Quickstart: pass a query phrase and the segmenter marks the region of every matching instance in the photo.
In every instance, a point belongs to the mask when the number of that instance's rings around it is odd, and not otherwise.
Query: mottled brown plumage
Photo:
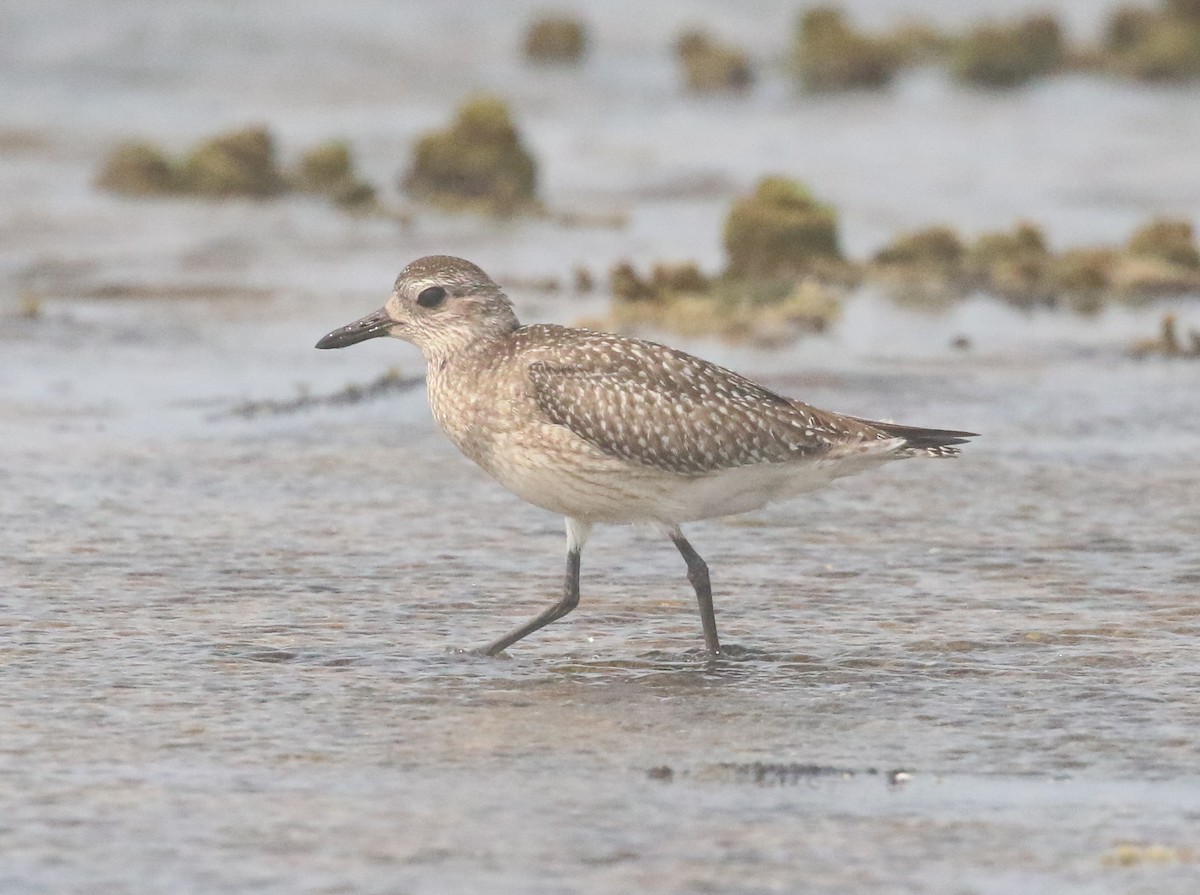
[[[415,343],[428,359],[428,395],[437,422],[461,451],[523,499],[567,516],[569,545],[567,593],[559,604],[487,647],[492,654],[571,610],[577,604],[579,555],[592,523],[650,522],[666,529],[685,558],[700,604],[708,649],[719,652],[706,566],[678,529],[681,522],[743,512],[820,487],[835,479],[890,460],[916,455],[951,456],[972,433],[901,426],[832,413],[786,398],[740,375],[683,352],[646,340],[542,324],[521,327],[508,299],[481,269],[461,259],[434,255],[411,263],[400,275],[385,308],[323,338],[317,347],[340,347],[375,336],[392,335]]]

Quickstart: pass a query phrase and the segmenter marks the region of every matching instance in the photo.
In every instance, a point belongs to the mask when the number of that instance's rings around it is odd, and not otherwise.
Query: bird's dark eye
[[[443,303],[447,294],[446,289],[440,286],[430,286],[421,291],[417,297],[416,302],[423,307],[428,308],[436,307]]]

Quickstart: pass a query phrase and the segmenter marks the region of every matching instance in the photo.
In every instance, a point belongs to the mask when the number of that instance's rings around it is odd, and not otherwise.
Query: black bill
[[[315,347],[320,349],[342,348],[369,339],[387,335],[395,322],[390,318],[385,309],[382,308],[348,325],[328,333],[317,342]]]

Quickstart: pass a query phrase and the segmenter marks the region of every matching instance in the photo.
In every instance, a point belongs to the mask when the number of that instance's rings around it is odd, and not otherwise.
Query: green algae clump
[[[564,15],[549,15],[534,21],[526,32],[524,42],[524,55],[530,61],[543,64],[575,64],[581,61],[587,51],[587,36],[585,26],[580,20]]]
[[[909,265],[942,269],[953,269],[958,267],[966,252],[963,242],[955,231],[946,226],[936,226],[898,236],[886,247],[876,254],[874,260],[877,264],[894,265]]]
[[[330,193],[348,180],[353,179],[353,163],[349,147],[343,141],[331,141],[314,147],[305,152],[300,161],[297,177],[299,187],[304,190],[319,193]]]
[[[899,66],[921,65],[943,60],[953,47],[953,39],[928,23],[917,21],[910,21],[901,24],[887,36],[886,41],[891,48]]]
[[[277,164],[273,138],[265,128],[253,127],[219,135],[201,144],[184,161],[181,172],[184,191],[208,196],[221,197],[245,196],[254,197],[272,196],[283,191],[285,184]]]
[[[895,297],[927,304],[944,304],[979,289],[1018,305],[1065,304],[1078,312],[1095,312],[1112,300],[1131,301],[1200,292],[1200,255],[1191,224],[1185,220],[1158,217],[1134,232],[1125,247],[1101,246],[1072,248],[1060,253],[1051,252],[1039,227],[1024,221],[1011,230],[985,233],[965,248],[952,231],[937,227],[901,236],[875,255],[867,270],[869,276],[883,283]]]
[[[344,141],[329,141],[309,149],[302,156],[295,177],[296,187],[303,191],[329,196],[338,206],[351,210],[361,210],[370,208],[378,204],[375,189],[357,176],[349,146]]]
[[[107,155],[95,180],[95,186],[118,194],[139,196],[160,195],[176,191],[179,185],[176,173],[168,157],[154,145],[140,141],[128,141],[118,145]]]
[[[727,277],[736,278],[774,277],[803,274],[825,267],[844,264],[838,238],[836,213],[831,207],[814,199],[802,184],[783,177],[766,177],[760,181],[752,194],[735,202],[726,220],[724,231],[724,244],[728,257]]]
[[[610,271],[609,278],[610,290],[615,298],[629,302],[650,301],[659,301],[676,294],[706,294],[713,283],[693,261],[674,264],[660,263],[654,265],[651,275],[647,278],[640,275],[629,261],[623,261],[615,265]]]
[[[1111,53],[1123,53],[1132,49],[1145,40],[1160,19],[1160,14],[1153,10],[1145,7],[1122,6],[1114,10],[1110,16],[1105,28],[1105,49]]]
[[[618,294],[615,289],[609,318],[599,325],[627,332],[637,332],[644,329],[665,330],[687,338],[716,337],[727,342],[776,349],[791,344],[804,335],[825,331],[841,314],[841,293],[837,288],[808,277],[799,280],[735,281],[722,278],[706,282],[703,291],[679,290],[656,284],[657,274],[651,278],[638,278],[645,288],[631,296]],[[692,266],[680,265],[676,270]]]
[[[153,144],[132,140],[118,145],[106,156],[96,177],[96,186],[123,196],[160,196],[164,193],[174,193],[179,187],[179,177],[166,155]]]
[[[631,263],[624,261],[617,264],[612,268],[609,274],[609,285],[610,291],[614,298],[626,302],[651,301],[659,297],[652,283],[640,276]]]
[[[1137,230],[1130,238],[1127,245],[1128,252],[1133,255],[1157,258],[1172,264],[1188,268],[1200,268],[1200,249],[1198,251],[1192,224],[1185,219],[1155,218]]]
[[[459,109],[454,121],[448,129],[426,133],[417,141],[413,163],[402,179],[402,188],[414,197],[451,210],[474,210],[501,216],[508,216],[537,209],[536,188],[536,162],[522,142],[505,103],[497,97],[483,96],[468,100]]]
[[[869,270],[872,277],[882,280],[891,294],[903,303],[928,309],[941,309],[965,296],[963,265],[967,250],[962,240],[954,230],[945,226],[933,226],[924,229],[899,235],[873,257]]]
[[[714,278],[706,276],[694,262],[655,264],[650,275],[642,277],[628,261],[617,264],[610,272],[610,287],[613,297],[609,319],[600,325],[632,333],[646,328],[669,331],[685,337],[717,337],[727,342],[751,344],[763,348],[776,348],[791,344],[804,335],[826,330],[841,314],[842,289],[812,276],[739,279],[725,275]]]
[[[96,187],[121,194],[135,196],[174,194],[216,199],[231,197],[270,197],[293,191],[316,193],[327,196],[338,206],[354,211],[378,208],[374,187],[356,177],[349,148],[344,142],[333,141],[317,146],[305,153],[295,171],[282,172],[277,164],[274,140],[266,129],[256,127],[222,134],[202,142],[181,160],[172,159],[152,144],[134,141],[119,144],[106,157],[95,179]]]
[[[1049,273],[1051,281],[1057,290],[1073,295],[1103,295],[1112,288],[1114,272],[1119,253],[1109,247],[1071,249],[1053,260]]]
[[[712,287],[712,281],[703,273],[695,262],[684,262],[675,264],[659,263],[654,266],[652,274],[652,282],[655,288],[661,291],[666,291],[699,294],[707,292]]]
[[[1133,233],[1115,265],[1112,278],[1114,292],[1126,298],[1143,298],[1200,292],[1200,257],[1191,223],[1184,219],[1154,218]]]
[[[800,21],[793,52],[794,67],[804,88],[815,91],[825,91],[862,88],[879,88],[889,84],[900,64],[900,55],[890,42],[870,37],[855,31],[846,21],[841,11],[832,7],[817,7],[804,13]]]
[[[1183,26],[1161,22],[1155,24],[1141,40],[1118,58],[1117,68],[1137,80],[1155,82],[1173,82],[1190,80],[1200,76],[1200,26]]]
[[[744,91],[753,84],[754,77],[752,68],[746,54],[738,49],[718,43],[703,31],[691,29],[680,36],[675,44],[676,55],[682,66],[687,87],[692,92]]]
[[[1011,25],[987,24],[976,28],[959,42],[952,59],[952,69],[956,78],[964,82],[991,88],[1006,88],[1020,86],[1038,77],[1060,70],[1065,60],[1065,49],[1061,28],[1057,20],[1049,15],[1035,15]]]
[[[1193,0],[1168,0],[1159,10],[1136,7],[1121,7],[1114,11],[1107,24],[1105,46],[1108,53],[1109,67],[1116,72],[1138,80],[1150,82],[1182,82],[1200,77],[1200,4]]]
[[[982,235],[970,247],[964,259],[966,273],[975,286],[992,292],[1020,304],[1030,304],[1049,301],[1052,297],[1047,278],[1052,258],[1047,248],[1041,229],[1029,222],[1020,222],[1012,232],[995,232]]]

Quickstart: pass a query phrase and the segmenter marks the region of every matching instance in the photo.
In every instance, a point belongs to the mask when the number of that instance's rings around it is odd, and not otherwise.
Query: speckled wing
[[[632,339],[589,333],[589,338],[575,340],[568,350],[556,345],[555,360],[534,361],[527,367],[531,392],[544,415],[610,455],[639,464],[690,476],[761,463],[776,463],[823,454],[847,439],[861,442],[878,436],[866,425],[846,420],[852,431],[837,431],[833,426],[845,419],[788,400],[737,374],[668,347]]]

